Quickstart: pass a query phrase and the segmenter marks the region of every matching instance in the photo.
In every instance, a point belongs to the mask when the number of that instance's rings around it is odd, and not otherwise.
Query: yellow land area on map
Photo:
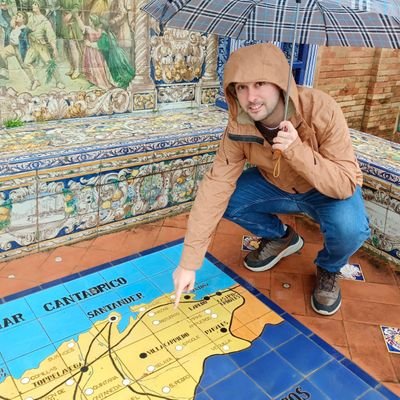
[[[97,400],[109,398],[113,400],[121,399],[128,400],[193,399],[196,387],[203,373],[204,361],[210,356],[227,354],[248,348],[259,335],[266,324],[276,324],[282,322],[281,318],[240,285],[208,296],[198,301],[193,295],[186,295],[178,309],[174,309],[170,297],[162,296],[148,304],[132,307],[135,317],[131,317],[128,326],[120,333],[117,327],[121,317],[118,313],[113,312],[104,320],[95,324],[92,329],[80,335],[77,341],[71,340],[63,343],[53,354],[42,361],[38,368],[27,370],[18,380],[8,376],[0,385],[0,399],[37,400]]]

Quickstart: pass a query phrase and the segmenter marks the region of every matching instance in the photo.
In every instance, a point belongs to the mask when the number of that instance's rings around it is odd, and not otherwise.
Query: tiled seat
[[[226,123],[226,112],[215,107],[136,114],[127,114],[56,121],[3,130],[1,137],[0,168],[1,195],[0,210],[0,257],[4,258],[23,253],[40,250],[93,236],[103,232],[119,229],[126,224],[140,223],[187,210],[194,197],[198,183],[211,162]]]

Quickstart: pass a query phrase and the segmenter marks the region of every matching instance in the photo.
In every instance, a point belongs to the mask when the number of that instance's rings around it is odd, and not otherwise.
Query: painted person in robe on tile
[[[44,15],[45,9],[45,4],[44,0],[33,0],[32,5],[32,11],[28,13],[28,21],[27,26],[29,30],[28,38],[29,40],[29,47],[26,54],[24,62],[31,71],[32,75],[35,76],[35,67],[39,61],[43,62],[46,68],[47,76],[47,81],[54,79],[56,83],[56,87],[60,89],[66,88],[61,79],[56,63],[59,59],[58,49],[56,43],[56,34],[50,22]],[[31,90],[34,90],[42,84],[37,78],[32,82]]]
[[[299,251],[305,242],[292,226],[284,224],[278,216],[282,214],[304,214],[319,223],[325,245],[318,253],[314,262],[316,269],[315,287],[311,294],[311,306],[318,314],[331,315],[338,311],[341,305],[341,294],[339,280],[340,270],[369,236],[370,230],[361,192],[362,174],[355,155],[348,127],[340,107],[329,95],[316,89],[297,86],[284,53],[276,45],[263,43],[241,48],[230,55],[224,69],[224,89],[229,115],[228,124],[212,166],[201,182],[189,219],[181,261],[173,275],[176,294],[175,307],[179,303],[182,292],[193,290],[197,270],[201,265],[218,223],[223,216],[261,238],[259,247],[246,255],[243,266],[254,272],[266,271],[275,266],[281,259]],[[255,167],[244,170],[246,162]]]
[[[66,52],[67,59],[70,65],[70,70],[65,74],[74,80],[80,77],[82,65],[82,57],[83,51],[82,46],[83,38],[83,34],[77,19],[83,9],[83,0],[59,0],[59,4],[61,11],[61,26],[60,30],[61,38],[63,39]]]
[[[8,45],[0,49],[0,78],[9,79],[9,72],[8,59],[15,57],[19,66],[26,74],[31,86],[33,85],[34,79],[32,71],[25,63],[25,59],[29,45],[28,37],[29,29],[26,25],[28,21],[28,14],[23,11],[18,11],[11,21],[12,29],[10,33],[10,39]]]

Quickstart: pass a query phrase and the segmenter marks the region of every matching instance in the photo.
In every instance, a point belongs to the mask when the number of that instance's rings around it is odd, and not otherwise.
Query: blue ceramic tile
[[[311,330],[305,326],[291,315],[287,313],[286,313],[281,316],[288,322],[289,322],[296,328],[305,335],[308,336],[312,335],[313,334]]]
[[[8,302],[14,300],[27,296],[40,291],[41,290],[40,286],[36,286],[38,287],[31,288],[5,297],[3,299],[4,302]]]
[[[7,378],[11,375],[7,367],[4,363],[0,362],[0,384]]]
[[[26,300],[33,312],[38,318],[53,312],[57,311],[61,308],[66,308],[70,306],[73,302],[69,304],[62,300],[65,297],[69,297],[70,295],[69,291],[62,285],[60,285],[45,289],[25,297]]]
[[[314,334],[310,336],[309,335],[310,341],[311,340],[321,347],[329,354],[334,358],[339,361],[345,358],[345,356],[327,343],[327,342],[322,339]]]
[[[79,305],[86,314],[89,319],[93,322],[104,319],[108,316],[110,312],[114,311],[119,312],[120,308],[126,306],[117,302],[121,299],[117,291],[111,291],[102,294],[94,296],[86,300],[80,302]]]
[[[332,360],[331,356],[325,352],[318,346],[303,335],[299,335],[288,342],[277,348],[277,352],[284,358],[294,367],[303,374],[306,375]]]
[[[73,338],[77,339],[77,335],[88,331],[92,327],[92,323],[87,316],[77,304],[66,309],[61,310],[42,317],[40,319],[41,324],[53,343],[59,341]],[[74,323],[71,323],[71,318],[72,314],[74,319]]]
[[[63,281],[60,277],[60,279],[52,280],[54,281],[44,283],[40,285],[41,290],[43,290],[63,283]]]
[[[183,249],[183,244],[177,244],[179,245],[172,246],[162,250],[161,253],[163,256],[169,260],[176,266],[179,264]]]
[[[56,348],[52,345],[48,345],[40,349],[28,353],[8,362],[9,371],[13,378],[17,380],[21,378],[25,371],[38,368],[40,363],[49,356],[57,353]]]
[[[211,400],[211,399],[205,392],[201,392],[201,393],[196,394],[194,398],[194,400]]]
[[[80,276],[84,276],[93,274],[97,272],[99,272],[112,266],[113,265],[111,262],[107,262],[105,263],[91,268],[80,272],[79,273]]]
[[[271,349],[264,341],[260,339],[254,340],[249,348],[236,352],[231,354],[231,357],[241,368],[258,358],[269,352]]]
[[[241,371],[234,372],[235,373],[208,389],[207,392],[213,400],[262,400],[271,399],[261,389],[259,386]]]
[[[286,342],[291,339],[300,334],[301,333],[290,324],[284,321],[276,325],[268,325],[265,327],[261,336],[263,340],[273,348],[274,348]]]
[[[167,258],[158,253],[153,253],[136,259],[134,262],[137,267],[145,276],[150,277],[165,271],[171,271],[176,268],[175,264]]]
[[[40,349],[50,344],[50,340],[43,328],[38,321],[31,321],[24,324],[23,329],[16,328],[12,328],[8,330],[0,331],[0,352],[5,362],[15,359],[25,354],[32,352],[32,349]]]
[[[303,380],[302,376],[294,369],[279,355],[276,352],[272,351],[271,352],[258,359],[243,369],[262,389],[263,389],[272,397],[274,398],[291,387]]]
[[[36,317],[32,311],[28,304],[24,298],[20,298],[0,305],[0,329],[8,329],[36,319]]]
[[[231,360],[229,356],[223,355],[215,355],[210,357],[205,361],[203,370],[203,374],[199,383],[202,387],[206,389],[220,380],[236,371],[238,368],[236,364]]]
[[[350,360],[345,358],[345,359],[340,362],[349,369],[365,382],[370,386],[374,388],[375,387],[380,383]]]
[[[149,303],[156,299],[164,294],[159,288],[150,281],[146,279],[133,284],[121,287],[115,291],[122,299],[126,299],[127,301],[132,300],[128,307],[134,306],[138,304],[145,303]]]
[[[294,386],[290,388],[285,391],[279,396],[279,400],[304,400],[308,399],[313,400],[313,399],[318,400],[333,400],[324,394],[307,380],[305,380],[298,383]]]
[[[139,271],[134,262],[134,260],[129,260],[131,261],[124,262],[120,264],[114,265],[111,267],[99,272],[99,273],[106,281],[110,281],[118,276],[122,276],[128,281],[127,284],[132,284],[144,279],[146,277]]]
[[[112,279],[113,281],[110,286],[110,281],[106,281],[100,273],[98,272],[84,276],[78,278],[64,283],[65,288],[72,294],[79,293],[87,290],[89,297],[84,298],[84,300],[91,297],[91,295],[97,295],[98,292],[103,293],[107,291],[113,290],[115,285],[120,285],[120,283],[115,281],[120,276],[116,276]]]
[[[368,385],[353,373],[341,364],[336,361],[332,361],[309,376],[309,380],[331,398],[345,400],[353,400],[365,393],[369,389]]]
[[[384,386],[383,385],[379,385],[376,389],[378,392],[384,395],[386,399],[391,400],[399,400],[399,397],[392,392]]]
[[[360,400],[387,400],[387,397],[384,396],[380,393],[375,390],[371,390],[361,397],[360,396]]]

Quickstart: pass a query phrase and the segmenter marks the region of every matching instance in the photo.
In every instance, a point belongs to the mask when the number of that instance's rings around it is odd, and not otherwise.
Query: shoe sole
[[[281,259],[290,255],[300,250],[301,250],[304,245],[304,241],[302,237],[300,236],[299,235],[299,240],[294,244],[286,248],[280,253],[269,263],[265,265],[258,267],[251,267],[246,264],[245,259],[243,262],[245,267],[250,270],[254,272],[262,272],[270,269],[276,265]]]
[[[311,296],[311,305],[313,310],[317,313],[325,316],[329,316],[334,314],[338,311],[341,306],[341,300],[340,302],[334,310],[330,311],[323,310],[319,309],[316,308],[314,304],[313,296]]]

